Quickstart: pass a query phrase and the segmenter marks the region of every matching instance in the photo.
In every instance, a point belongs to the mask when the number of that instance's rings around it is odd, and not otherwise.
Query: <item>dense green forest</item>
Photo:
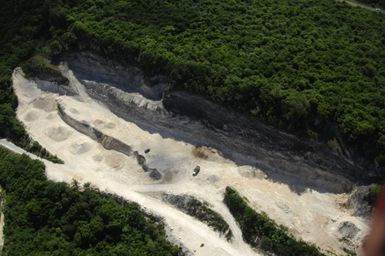
[[[12,116],[16,102],[10,90],[9,77],[12,68],[35,52],[53,58],[68,50],[90,49],[124,62],[133,62],[142,67],[147,74],[166,74],[175,81],[175,88],[190,90],[239,111],[253,115],[271,124],[314,139],[329,141],[341,134],[343,139],[358,155],[375,162],[378,168],[385,165],[385,19],[383,14],[352,7],[342,2],[331,0],[289,0],[285,1],[269,0],[260,1],[252,0],[179,0],[140,1],[136,0],[90,0],[32,1],[20,0],[16,2],[7,0],[3,5],[0,21],[1,31],[5,36],[1,42],[1,110],[0,121],[2,136],[20,137],[24,131]]]
[[[227,186],[224,201],[227,206],[239,225],[243,235],[244,240],[252,246],[274,254],[278,256],[323,256],[324,254],[319,251],[317,247],[300,240],[295,239],[292,235],[290,235],[286,228],[278,225],[265,214],[263,213],[258,213],[249,206],[246,200],[239,195],[237,191]]]
[[[21,62],[28,58],[35,52],[35,48],[42,44],[37,38],[42,38],[44,29],[44,16],[48,13],[48,9],[44,6],[42,1],[4,1],[0,9],[0,33],[2,37],[0,41],[0,138],[8,138],[18,145],[39,156],[57,163],[62,163],[62,160],[52,155],[37,142],[32,141],[27,134],[21,124],[16,118],[15,110],[17,106],[17,100],[12,90],[11,81],[12,70]]]
[[[251,114],[278,127],[325,140],[330,140],[337,135],[336,126],[345,141],[362,155],[376,161],[379,166],[385,163],[385,15],[360,8],[354,8],[344,3],[331,0],[292,0],[284,1],[270,0],[258,1],[184,0],[176,1],[168,0],[147,2],[136,0],[121,1],[91,0],[67,1],[51,10],[57,29],[53,43],[60,45],[59,49],[68,48],[75,40],[84,48],[89,47],[106,55],[124,61],[135,61],[149,74],[162,73],[172,77],[177,89],[187,89],[242,112]]]
[[[0,43],[0,136],[9,138],[15,141],[19,141],[26,136],[25,132],[22,126],[15,117],[15,109],[17,105],[17,100],[12,90],[11,83],[11,75],[14,67],[20,63],[24,59],[28,57],[34,50],[34,43],[33,39],[39,28],[41,22],[37,21],[42,14],[40,9],[42,4],[38,1],[24,2],[22,8],[15,6],[13,1],[5,2],[0,10],[0,32],[2,36]],[[26,15],[23,14],[26,12],[31,12]]]
[[[168,242],[162,225],[156,218],[143,212],[137,204],[128,202],[110,195],[103,194],[87,185],[80,189],[76,183],[71,187],[63,183],[57,183],[46,180],[44,164],[36,160],[32,160],[25,155],[19,155],[12,153],[0,147],[0,185],[5,191],[5,225],[4,229],[5,243],[2,256],[48,255],[53,256],[80,255],[121,256],[125,255],[136,256],[173,256],[182,255],[179,248]]]

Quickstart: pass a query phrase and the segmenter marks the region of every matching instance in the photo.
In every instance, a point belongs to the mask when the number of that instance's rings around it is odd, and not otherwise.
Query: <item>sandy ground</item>
[[[286,184],[272,182],[265,178],[263,171],[250,166],[237,166],[234,162],[223,158],[216,150],[205,148],[197,150],[193,145],[180,141],[164,138],[157,134],[151,134],[128,122],[117,117],[106,108],[83,94],[80,98],[71,97],[42,92],[30,81],[25,80],[20,71],[16,70],[13,76],[14,88],[19,100],[17,116],[24,124],[29,134],[51,152],[65,161],[65,165],[58,165],[45,161],[48,177],[53,180],[71,182],[74,178],[80,182],[89,182],[100,189],[117,194],[140,204],[147,210],[164,218],[174,238],[196,255],[245,255],[262,255],[253,250],[242,240],[241,233],[233,218],[222,201],[225,187],[230,185],[249,199],[251,204],[256,210],[265,212],[278,223],[288,227],[291,232],[296,236],[319,245],[322,249],[342,253],[342,245],[338,238],[338,226],[345,221],[351,221],[362,230],[355,239],[360,240],[368,228],[363,219],[354,216],[340,205],[346,201],[346,195],[323,193],[309,190],[301,194],[291,191]],[[228,242],[204,224],[151,196],[152,192],[165,192],[175,194],[189,194],[209,202],[216,211],[220,213],[229,224],[235,236],[233,242]],[[163,173],[165,178],[156,182],[152,180],[143,171],[135,159],[114,151],[108,151],[95,141],[73,129],[61,120],[54,106],[55,100],[64,106],[65,112],[73,118],[90,124],[106,134],[119,139],[146,157],[148,166],[156,168]],[[198,164],[202,169],[197,177],[192,177],[192,171]],[[143,153],[147,149],[152,150],[147,154]],[[205,247],[199,247],[203,242]]]

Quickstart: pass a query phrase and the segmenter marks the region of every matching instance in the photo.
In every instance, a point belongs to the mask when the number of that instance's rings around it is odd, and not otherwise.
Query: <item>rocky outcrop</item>
[[[55,69],[57,68],[53,66],[51,67],[47,67],[41,70],[36,69],[32,72],[28,72],[27,75],[28,78],[33,78],[36,80],[45,81],[53,85],[68,87],[69,85],[69,80],[61,74],[59,70]],[[28,71],[28,68],[24,66],[23,70],[27,69]]]
[[[369,200],[371,187],[375,186],[377,185],[373,185],[369,186],[362,186],[354,188],[354,189],[350,195],[347,204],[348,207],[353,210],[354,214],[358,216],[362,217],[366,219],[369,219],[373,208],[373,206]]]
[[[162,178],[162,174],[156,169],[152,169],[152,171],[151,171],[149,176],[153,179],[156,180],[160,180]]]
[[[66,83],[60,83],[51,81],[49,81],[53,79],[43,80],[42,79],[44,78],[35,79],[38,88],[44,91],[50,92],[52,93],[56,93],[60,95],[64,95],[73,96],[77,94],[77,92]]]
[[[112,86],[108,84],[104,84],[98,83],[94,81],[86,81],[82,81],[82,82],[88,93],[90,95],[94,98],[105,101],[107,99],[123,106],[126,108],[135,107],[139,107],[144,109],[148,109],[150,111],[155,111],[161,114],[164,112],[162,101],[156,101],[146,98],[142,95],[136,92],[127,92],[120,89]]]
[[[352,183],[366,184],[372,182],[372,178],[360,167],[331,151],[326,145],[309,141],[283,132],[263,124],[256,120],[227,109],[196,95],[181,91],[177,91],[165,94],[163,103],[166,110],[178,115],[186,115],[193,119],[198,120],[210,129],[215,130],[219,136],[214,136],[214,142],[210,146],[221,150],[224,155],[240,164],[251,164],[266,172],[270,178],[285,182],[283,176],[289,175],[298,177],[298,184],[302,181],[318,191],[320,187],[333,192],[350,191]],[[246,156],[241,159],[240,155]]]
[[[48,72],[50,73],[45,72],[43,73],[41,73],[37,74],[35,78],[37,78],[37,79],[49,82],[49,83],[65,87],[67,87],[69,86],[69,82],[67,78],[60,74],[62,73],[58,72]]]
[[[64,94],[74,95],[75,92],[70,88],[68,78],[64,77],[57,66],[51,64],[49,60],[44,57],[40,55],[36,55],[31,58],[22,64],[21,66],[27,78],[33,78],[36,82],[39,88],[43,90],[55,93]]]
[[[144,171],[145,172],[149,172],[149,177],[150,177],[155,180],[160,180],[162,177],[162,175],[157,169],[148,167],[148,166],[146,163],[146,158],[142,155],[136,151],[135,150],[134,155],[136,158],[138,163],[142,168]]]
[[[109,150],[114,150],[124,154],[128,156],[132,156],[133,152],[132,148],[128,145],[119,140],[107,135],[106,135],[86,122],[81,122],[74,119],[65,113],[64,107],[58,104],[58,112],[63,121],[73,128],[79,132],[84,134],[95,140],[101,144],[105,148]]]
[[[87,136],[100,143],[105,149],[110,150],[114,150],[128,156],[133,156],[137,158],[138,163],[146,173],[149,171],[149,177],[155,180],[159,180],[162,178],[162,174],[156,169],[150,168],[146,165],[146,161],[144,156],[140,155],[137,151],[133,151],[131,147],[123,142],[117,139],[107,135],[102,132],[89,124],[85,122],[81,122],[73,118],[66,113],[62,105],[58,104],[58,111],[59,115],[63,121],[76,130],[81,133]]]
[[[69,67],[76,74],[79,81],[85,83],[88,81],[93,81],[99,84],[108,84],[125,92],[136,92],[142,95],[146,98],[154,101],[161,100],[164,91],[168,85],[168,80],[166,77],[162,76],[145,77],[142,71],[138,68],[132,65],[127,65],[123,66],[118,64],[118,63],[88,52],[78,52],[80,53],[69,54],[62,59],[68,63]]]
[[[340,224],[338,228],[339,236],[339,240],[344,243],[345,247],[345,251],[351,254],[355,253],[358,242],[356,238],[358,233],[360,232],[360,229],[356,227],[357,226],[353,223],[348,221],[345,221]]]

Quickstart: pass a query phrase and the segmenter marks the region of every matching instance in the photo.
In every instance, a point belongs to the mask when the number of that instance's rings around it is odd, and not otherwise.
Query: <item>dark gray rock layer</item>
[[[110,150],[114,150],[128,156],[133,156],[137,158],[139,164],[145,172],[150,171],[149,175],[152,179],[156,180],[160,180],[162,178],[162,174],[157,170],[153,168],[149,168],[146,164],[145,158],[136,151],[133,151],[131,147],[125,143],[117,139],[112,137],[105,134],[99,130],[84,122],[79,121],[74,119],[65,113],[64,107],[58,104],[58,112],[62,120],[70,126],[79,132],[87,136],[100,143],[105,149]]]
[[[372,186],[361,186],[354,188],[348,200],[347,205],[350,209],[352,209],[355,215],[368,219],[370,218],[373,208],[373,207],[369,202],[368,197],[369,199],[370,190]]]

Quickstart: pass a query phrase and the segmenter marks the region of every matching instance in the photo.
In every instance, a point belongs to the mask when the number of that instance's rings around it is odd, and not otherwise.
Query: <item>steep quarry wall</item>
[[[321,180],[323,175],[326,178],[331,176],[340,177],[353,183],[368,183],[372,182],[372,178],[367,175],[368,171],[364,170],[360,167],[329,149],[325,144],[312,142],[306,139],[297,137],[286,133],[272,127],[265,125],[258,121],[241,114],[234,112],[207,100],[199,96],[183,91],[170,92],[165,94],[163,101],[164,108],[175,114],[188,116],[189,118],[202,121],[209,127],[218,131],[223,135],[219,138],[222,148],[236,149],[235,151],[244,155],[257,158],[257,160],[254,164],[258,167],[272,169],[272,172],[283,171],[293,175],[297,175],[312,178],[311,173],[307,173],[305,169],[318,173]],[[225,155],[231,158],[231,153],[224,150]]]
[[[56,93],[60,95],[64,95],[73,96],[77,94],[68,84],[61,84],[49,81],[37,79],[35,80],[38,88],[42,90],[47,92]]]
[[[112,60],[109,60],[89,52],[79,52],[75,54],[70,54],[62,59],[68,63],[69,67],[76,75],[80,82],[93,81],[99,84],[108,84],[123,91],[131,93],[135,92],[139,93],[148,99],[155,101],[162,100],[164,90],[168,87],[169,80],[163,76],[145,77],[142,71],[138,68],[132,65],[125,65],[123,66]],[[93,67],[91,68],[84,68],[86,67]]]

